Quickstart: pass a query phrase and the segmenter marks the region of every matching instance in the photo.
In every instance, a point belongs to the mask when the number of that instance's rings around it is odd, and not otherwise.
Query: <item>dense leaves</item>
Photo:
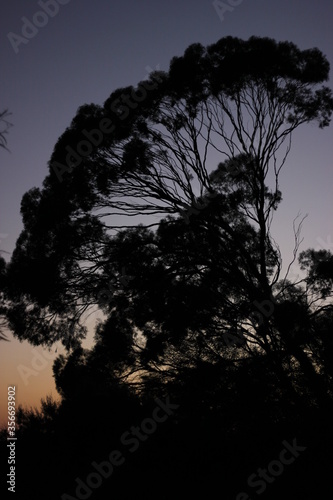
[[[165,469],[174,477],[164,495],[169,498],[179,478],[186,492],[204,492],[221,464],[231,478],[225,485],[226,494],[237,497],[240,475],[246,482],[254,463],[272,459],[282,440],[299,435],[307,442],[312,457],[303,462],[321,474],[316,458],[316,438],[311,428],[312,419],[321,423],[331,443],[333,342],[332,253],[309,249],[299,255],[302,277],[295,283],[282,277],[282,256],[271,232],[272,219],[282,200],[279,179],[291,148],[291,133],[301,125],[315,120],[320,127],[328,126],[333,107],[332,92],[321,84],[328,79],[329,63],[318,49],[299,50],[293,43],[253,37],[246,41],[228,36],[206,48],[198,44],[191,45],[181,57],[172,58],[168,72],[155,72],[137,86],[116,89],[102,106],[83,105],[56,144],[42,189],[34,188],[24,195],[21,208],[24,226],[10,263],[0,268],[1,286],[7,303],[3,311],[15,336],[37,345],[62,341],[68,352],[54,362],[54,376],[62,400],[59,407],[48,401],[39,414],[21,412],[22,436],[36,436],[63,461],[66,438],[71,442],[71,456],[65,458],[63,488],[73,489],[73,478],[84,473],[86,464],[119,443],[125,424],[130,425],[152,413],[153,398],[170,397],[181,404],[178,414],[150,438],[145,450],[130,458],[113,483],[96,495],[119,493],[128,474],[140,482],[149,469],[156,475],[156,484],[166,480]],[[99,312],[92,349],[83,349],[81,343],[86,333],[85,314]],[[299,487],[286,476],[276,491],[276,499],[288,495]],[[107,442],[99,442],[100,428],[94,429],[94,398],[104,405],[99,421]],[[140,490],[144,498],[156,498],[153,482],[146,481]],[[36,422],[52,437],[49,442],[35,431]],[[71,436],[64,422],[70,418],[78,425]],[[295,256],[299,245],[300,227],[295,228]],[[80,440],[83,432],[87,438],[86,450]],[[320,490],[310,483],[312,496]],[[326,451],[322,435],[319,448]],[[196,470],[204,485],[198,485]],[[308,488],[299,489],[303,498]],[[136,491],[129,486],[126,495]]]

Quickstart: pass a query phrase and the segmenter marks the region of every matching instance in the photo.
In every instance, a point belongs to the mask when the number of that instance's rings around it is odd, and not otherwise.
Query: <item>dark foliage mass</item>
[[[333,292],[333,256],[329,251],[309,249],[299,254],[300,279],[288,279],[280,251],[271,233],[272,219],[282,200],[279,179],[291,147],[291,133],[301,125],[316,121],[321,128],[329,125],[333,104],[331,89],[321,84],[328,79],[329,63],[318,49],[301,51],[292,43],[252,37],[248,41],[227,37],[206,48],[198,44],[191,45],[182,56],[171,60],[169,72],[155,72],[137,86],[115,90],[102,106],[83,105],[54,148],[42,189],[34,188],[24,195],[21,207],[24,226],[9,265],[1,261],[0,282],[4,305],[0,311],[17,338],[48,347],[60,340],[68,351],[53,362],[54,377],[61,400],[59,404],[46,397],[40,410],[18,410],[18,424],[20,483],[19,497],[76,499],[77,479],[100,483],[80,493],[81,498],[191,498],[197,495],[242,500],[257,498],[322,498],[329,481],[332,464]],[[83,349],[81,342],[88,331],[83,319],[92,312],[99,312],[92,349]],[[115,449],[119,454],[109,479],[93,465],[109,459]],[[281,466],[275,462],[295,441],[302,449]],[[295,257],[298,252],[302,221],[295,220]]]

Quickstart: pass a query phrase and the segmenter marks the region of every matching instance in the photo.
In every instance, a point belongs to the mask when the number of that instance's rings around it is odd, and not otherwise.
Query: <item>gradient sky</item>
[[[138,83],[153,69],[167,70],[172,56],[181,55],[191,43],[210,44],[225,36],[231,35],[246,39],[253,35],[291,41],[303,49],[318,47],[333,65],[333,4],[331,0],[279,0],[243,0],[221,20],[211,0],[94,0],[69,0],[66,5],[59,5],[59,11],[25,43],[18,44],[16,54],[7,34],[11,32],[21,36],[24,23],[22,17],[32,20],[41,7],[36,0],[12,0],[3,6],[0,24],[1,97],[0,110],[7,108],[12,112],[8,143],[10,152],[0,149],[0,249],[8,253],[3,255],[9,259],[21,230],[20,204],[23,193],[35,186],[40,187],[47,172],[47,163],[58,138],[70,123],[80,105],[87,103],[102,104],[116,88]],[[281,177],[282,203],[277,213],[274,225],[274,235],[286,260],[290,260],[293,247],[292,221],[298,213],[309,214],[303,226],[304,241],[301,248],[325,248],[333,250],[332,196],[333,174],[332,161],[333,127],[320,131],[316,125],[307,125],[295,132],[290,155]],[[28,342],[19,343],[9,332],[10,342],[0,342],[1,385],[0,390],[0,419],[2,423],[5,415],[7,385],[17,384],[17,404],[38,406],[40,398],[50,394],[57,395],[52,377],[52,361],[40,362],[40,369],[36,370],[35,352]],[[17,369],[24,366],[35,371],[25,382]],[[63,350],[54,345],[53,357]],[[43,348],[37,348],[38,353],[43,353]]]

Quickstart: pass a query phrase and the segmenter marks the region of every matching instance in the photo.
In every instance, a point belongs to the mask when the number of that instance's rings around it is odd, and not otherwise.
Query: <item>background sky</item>
[[[23,227],[20,214],[20,204],[23,193],[35,186],[40,187],[48,172],[47,165],[57,139],[69,125],[79,106],[88,103],[102,104],[115,89],[122,86],[135,85],[155,69],[167,70],[172,57],[181,55],[190,44],[199,42],[203,45],[212,44],[222,37],[231,35],[247,40],[251,35],[271,37],[279,41],[292,41],[302,49],[318,47],[333,65],[333,4],[331,0],[250,0],[228,1],[240,4],[220,17],[211,0],[74,0],[58,2],[59,11],[52,17],[44,16],[45,25],[27,39],[29,43],[18,43],[16,52],[7,34],[11,32],[21,37],[25,18],[43,25],[43,18],[34,15],[42,8],[36,0],[12,0],[2,7],[0,26],[1,99],[0,111],[6,108],[12,113],[8,141],[10,152],[0,149],[0,250],[8,261]],[[293,247],[292,222],[299,212],[303,215],[308,214],[303,226],[302,235],[304,239],[301,250],[311,247],[333,249],[332,197],[333,173],[332,162],[333,127],[321,130],[315,124],[304,126],[294,133],[290,155],[281,177],[282,202],[276,215],[273,234],[280,246],[286,262],[291,259]],[[52,374],[52,359],[62,352],[61,347],[55,345],[51,353],[41,348],[34,348],[27,342],[20,343],[9,333],[10,342],[0,342],[0,421],[4,422],[7,385],[17,385],[17,404],[39,406],[40,398],[50,394],[57,396]]]

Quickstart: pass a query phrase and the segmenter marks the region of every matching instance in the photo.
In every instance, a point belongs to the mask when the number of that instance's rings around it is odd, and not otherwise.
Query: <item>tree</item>
[[[286,370],[294,356],[315,387],[318,376],[303,342],[292,348],[289,338],[295,331],[281,321],[287,288],[280,283],[282,262],[279,249],[271,235],[271,220],[281,200],[279,177],[290,150],[292,133],[303,124],[316,121],[321,128],[328,126],[333,107],[332,92],[322,83],[328,79],[329,63],[318,49],[300,50],[292,43],[254,37],[246,41],[228,36],[206,48],[198,44],[191,45],[182,56],[172,60],[168,72],[153,72],[147,82],[114,91],[102,106],[86,105],[81,107],[69,127],[57,142],[49,164],[50,171],[42,190],[34,188],[22,198],[23,228],[9,270],[13,306],[7,315],[15,335],[33,342],[50,344],[60,338],[68,349],[76,348],[86,332],[79,319],[91,308],[99,308],[108,316],[105,325],[99,327],[98,335],[107,339],[108,321],[125,325],[128,366],[166,374],[165,367],[169,365],[171,377],[176,375],[186,359],[190,367],[207,360],[212,363],[222,357],[256,356],[259,352],[270,357],[281,380],[287,383]],[[300,299],[306,291],[293,287],[299,305],[291,306],[302,322],[316,306]],[[147,224],[133,228],[133,224],[147,217]]]
[[[8,132],[8,130],[12,125],[7,119],[10,114],[7,109],[6,109],[1,112],[0,113],[0,121],[1,125],[0,136],[0,147],[7,149],[7,142],[6,135]]]
[[[6,336],[2,331],[7,327],[6,310],[4,292],[5,272],[6,264],[4,259],[0,255],[0,294],[1,298],[0,313],[0,340],[8,340]],[[6,135],[8,132],[8,130],[12,125],[7,119],[10,114],[6,108],[0,114],[0,121],[1,125],[0,134],[0,147],[7,149],[7,142]]]

